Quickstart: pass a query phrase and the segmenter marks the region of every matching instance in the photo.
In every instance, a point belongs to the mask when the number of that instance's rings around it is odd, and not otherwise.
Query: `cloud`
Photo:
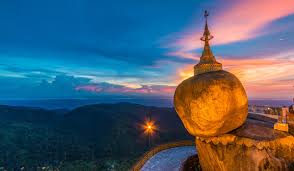
[[[98,96],[135,96],[139,97],[148,96],[172,96],[176,86],[158,85],[135,85],[126,83],[122,85],[104,82],[93,83],[91,79],[71,76],[67,75],[61,74],[56,76],[50,81],[46,80],[42,80],[41,82],[33,82],[27,78],[23,77],[0,77],[0,88],[1,98],[7,99],[12,98],[12,99],[19,98],[29,99],[42,98],[94,98]]]
[[[76,87],[75,90],[83,92],[89,92],[97,95],[101,94],[124,95],[139,95],[150,96],[154,95],[159,96],[157,95],[171,96],[175,90],[175,86],[155,85],[142,85],[138,88],[134,88],[128,87],[121,85],[117,85],[106,83],[97,83],[99,84],[95,84],[81,85]]]
[[[219,10],[212,11],[209,20],[209,26],[211,31],[216,37],[211,41],[213,45],[219,45],[232,43],[246,40],[269,34],[276,30],[269,28],[265,29],[266,26],[270,24],[274,21],[292,14],[294,14],[294,0],[285,0],[281,1],[271,0],[258,0],[260,1],[252,0],[230,0],[225,4],[233,4]],[[186,58],[198,59],[198,57],[191,51],[202,47],[202,42],[199,40],[203,33],[203,26],[199,27],[198,24],[196,29],[194,24],[194,26],[189,28],[184,31],[169,37],[178,37],[178,39],[171,41],[174,43],[168,43],[167,47],[176,48],[176,50],[170,52],[166,55],[172,56],[176,55],[181,57]],[[203,20],[203,24],[204,26],[204,18]]]

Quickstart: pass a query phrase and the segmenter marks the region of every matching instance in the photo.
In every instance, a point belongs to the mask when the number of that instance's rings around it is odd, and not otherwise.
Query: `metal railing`
[[[183,140],[185,141],[181,141],[170,143],[159,145],[153,148],[145,153],[140,158],[133,166],[130,170],[133,171],[139,171],[143,166],[146,162],[148,160],[153,156],[159,152],[170,148],[185,146],[195,146],[195,142],[190,140]]]

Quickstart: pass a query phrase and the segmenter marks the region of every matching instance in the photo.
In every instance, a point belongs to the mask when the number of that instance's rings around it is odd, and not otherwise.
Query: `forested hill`
[[[152,137],[152,145],[173,141],[187,139],[192,139],[185,130],[180,120],[172,108],[166,108],[150,107],[136,104],[126,103],[118,103],[116,104],[100,104],[83,106],[70,111],[60,110],[46,110],[38,108],[15,107],[7,106],[0,106],[0,166],[9,169],[17,169],[23,167],[30,169],[38,167],[58,168],[62,170],[83,169],[95,168],[101,170],[106,170],[110,167],[114,167],[118,170],[125,170],[142,154],[148,149],[147,142],[147,137],[143,132],[142,125],[149,115],[154,120],[157,130]]]
[[[0,105],[0,120],[3,121],[7,121],[26,122],[40,124],[44,123],[45,124],[56,122],[57,119],[59,119],[58,116],[58,112],[57,111],[61,111],[62,110],[58,110],[54,111],[53,109],[52,111],[43,109],[42,108],[24,107],[8,106],[4,105]]]

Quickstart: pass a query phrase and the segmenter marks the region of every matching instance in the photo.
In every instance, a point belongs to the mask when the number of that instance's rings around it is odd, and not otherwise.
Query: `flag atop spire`
[[[198,64],[194,66],[194,75],[196,75],[207,72],[222,70],[222,64],[217,62],[210,48],[209,41],[209,40],[213,39],[213,37],[210,33],[207,22],[207,17],[208,19],[209,14],[207,10],[206,9],[204,14],[205,20],[205,26],[203,35],[200,40],[204,41],[204,48],[201,55],[200,60]]]

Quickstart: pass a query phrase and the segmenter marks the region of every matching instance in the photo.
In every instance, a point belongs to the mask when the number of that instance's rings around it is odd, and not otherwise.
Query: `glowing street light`
[[[151,132],[152,134],[154,127],[153,123],[149,121],[148,123],[147,121],[145,128],[146,126],[145,131],[147,132]]]
[[[150,118],[149,121],[146,121],[143,127],[144,129],[144,134],[145,132],[148,136],[148,146],[151,147],[151,137],[153,133],[156,129],[156,125],[155,127],[154,122],[153,120],[152,122]]]

